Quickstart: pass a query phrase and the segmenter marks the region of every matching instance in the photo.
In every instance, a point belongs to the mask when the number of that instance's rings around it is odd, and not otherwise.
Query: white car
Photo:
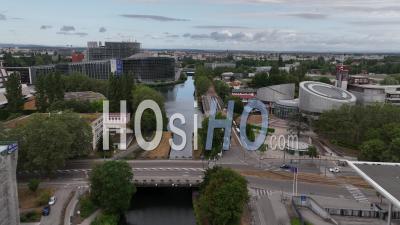
[[[54,196],[52,196],[49,201],[48,204],[50,205],[54,205],[56,201],[56,197]]]
[[[338,167],[333,167],[335,168],[330,168],[329,171],[333,173],[339,173],[340,172],[340,168]]]

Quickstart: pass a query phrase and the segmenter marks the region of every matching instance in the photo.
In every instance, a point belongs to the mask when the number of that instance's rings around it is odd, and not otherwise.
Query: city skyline
[[[328,2],[321,0],[237,0],[193,1],[173,0],[169,1],[159,0],[128,0],[74,1],[67,2],[43,0],[32,2],[17,1],[3,3],[3,9],[0,13],[2,43],[29,44],[85,47],[87,41],[140,41],[144,48],[239,50],[294,51],[341,51],[396,52],[400,45],[400,39],[396,39],[400,20],[400,5],[393,0],[380,1],[372,0],[363,1],[359,0],[347,1],[343,0]]]

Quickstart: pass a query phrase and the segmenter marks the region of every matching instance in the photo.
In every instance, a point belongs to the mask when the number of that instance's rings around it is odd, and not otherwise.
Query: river
[[[185,120],[185,124],[183,126],[178,119],[173,122],[175,126],[185,131],[187,140],[184,148],[180,152],[172,148],[170,155],[170,159],[188,159],[192,157],[192,152],[193,146],[192,139],[194,124],[194,115],[197,114],[198,118],[197,124],[199,128],[201,125],[202,117],[201,119],[202,114],[200,110],[195,107],[194,103],[195,99],[194,92],[195,90],[193,77],[189,75],[187,79],[184,83],[173,86],[168,86],[159,88],[159,90],[165,98],[165,107],[168,118],[175,113],[180,113],[184,116]],[[173,138],[175,144],[179,144],[182,142],[182,138],[176,134]]]
[[[193,209],[192,200],[192,189],[186,188],[139,188],[132,200],[132,204],[131,208],[125,215],[126,225],[196,225]],[[194,114],[198,114],[198,127],[200,127],[202,113],[194,106],[194,90],[194,81],[190,75],[184,83],[175,85],[157,88],[165,98],[165,107],[168,118],[175,113],[181,113],[185,118],[185,125],[180,124],[178,120],[175,120],[174,125],[186,132],[187,142],[183,150],[179,151],[171,149],[170,159],[190,159],[192,156],[192,138],[194,118]],[[176,144],[180,144],[183,139],[176,135],[173,137]]]

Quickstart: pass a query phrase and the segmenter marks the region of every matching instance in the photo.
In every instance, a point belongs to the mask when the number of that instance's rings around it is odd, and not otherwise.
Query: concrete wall
[[[386,95],[384,91],[377,89],[364,89],[364,92],[360,92],[355,90],[351,90],[351,88],[349,91],[356,96],[357,100],[357,104],[361,104],[362,105],[367,104],[380,103],[384,103],[386,98]]]
[[[276,85],[265,87],[259,88],[257,91],[257,98],[262,101],[267,102],[275,102],[279,100],[289,100],[294,99],[295,90],[295,86],[294,82],[289,84]]]
[[[16,151],[9,155],[0,155],[0,225],[19,225],[19,214],[18,195],[16,177],[17,159],[18,155],[18,151]]]

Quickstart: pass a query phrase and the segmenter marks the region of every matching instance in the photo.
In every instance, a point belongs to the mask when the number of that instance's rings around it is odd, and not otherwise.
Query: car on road
[[[286,164],[282,164],[280,167],[282,169],[286,169],[284,170],[290,169],[290,166]]]
[[[54,205],[56,201],[57,200],[55,196],[51,196],[53,197],[50,197],[50,199],[48,203],[50,205]]]
[[[333,167],[335,168],[330,168],[329,171],[333,173],[339,173],[340,172],[340,168],[338,167]]]
[[[42,215],[44,216],[48,216],[49,215],[51,210],[50,205],[46,206],[45,206],[42,211]]]

